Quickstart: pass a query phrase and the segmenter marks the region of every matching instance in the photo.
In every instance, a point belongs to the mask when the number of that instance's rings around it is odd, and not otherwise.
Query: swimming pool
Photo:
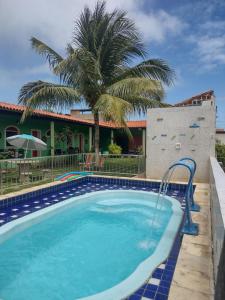
[[[148,278],[150,274],[168,255],[182,218],[182,213],[179,202],[168,196],[156,206],[157,196],[152,192],[115,190],[91,193],[71,198],[47,208],[35,212],[1,227],[0,265],[4,268],[4,274],[0,275],[0,298],[7,300],[14,299],[50,299],[76,299],[80,298],[97,299],[120,299],[129,295],[134,291]]]

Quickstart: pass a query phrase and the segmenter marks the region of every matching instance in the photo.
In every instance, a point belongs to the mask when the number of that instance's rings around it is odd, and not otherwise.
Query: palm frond
[[[111,121],[120,126],[126,126],[126,119],[129,113],[130,114],[133,110],[132,105],[128,102],[118,97],[113,96],[108,94],[102,94],[99,98],[94,108],[94,110],[98,112],[106,121]]]
[[[65,59],[54,68],[54,73],[60,76],[61,81],[65,84],[76,87],[79,86],[80,89],[87,81],[89,86],[93,86],[98,89],[98,81],[102,79],[101,74],[99,69],[99,65],[95,58],[90,51],[88,51],[85,49],[75,49],[71,55],[69,55],[67,59]]]
[[[32,37],[31,40],[32,48],[39,54],[45,56],[51,68],[53,68],[63,60],[63,57],[61,56],[55,51],[46,44],[39,40],[34,37]]]
[[[107,88],[107,93],[111,94],[121,98],[126,99],[126,97],[132,97],[139,96],[143,94],[146,94],[153,95],[159,99],[160,100],[162,100],[164,96],[164,91],[162,86],[160,82],[158,81],[146,78],[141,78],[135,77],[137,78],[129,78],[121,80],[113,84]]]
[[[137,65],[131,68],[127,68],[123,71],[120,73],[123,73],[117,77],[119,78],[115,78],[115,81],[127,78],[134,77],[143,77],[152,79],[160,81],[169,86],[172,84],[175,78],[175,74],[174,70],[171,69],[167,63],[167,62],[161,59],[151,59],[144,61]]]
[[[31,40],[33,48],[40,54],[46,57],[51,69],[60,79],[61,84],[53,84],[41,81],[31,82],[26,84],[21,88],[19,96],[19,103],[23,103],[27,107],[24,117],[33,109],[38,108],[47,108],[70,107],[75,102],[83,100],[94,112],[98,111],[107,119],[122,124],[126,127],[125,121],[127,116],[130,112],[145,112],[147,108],[164,105],[162,102],[164,95],[163,87],[161,83],[168,85],[172,84],[174,77],[174,73],[165,61],[158,59],[149,59],[133,67],[129,67],[130,62],[135,58],[144,59],[146,53],[139,33],[133,21],[128,18],[126,13],[122,10],[115,10],[112,12],[106,12],[106,1],[98,1],[94,10],[86,7],[75,24],[72,44],[67,45],[65,59],[46,44],[39,40],[33,37]]]
[[[66,49],[66,51],[68,55],[72,55],[73,54],[75,50],[70,43],[68,43]]]
[[[44,82],[39,81],[37,82],[33,82],[26,84],[21,88],[19,96],[19,101],[26,107],[21,119],[23,122],[27,116],[31,114],[34,109],[45,109],[49,110],[51,108],[58,109],[62,109],[70,107],[75,103],[80,102],[80,96],[78,92],[74,89],[67,86],[60,85]]]
[[[155,99],[154,95],[147,97],[143,96],[127,97],[126,96],[126,101],[130,103],[132,105],[134,113],[138,113],[140,115],[147,112],[147,109],[155,108],[160,107],[168,107],[169,105],[165,103],[161,102],[156,98]]]
[[[77,48],[85,49],[91,52],[97,61],[99,61],[100,70],[105,83],[110,82],[110,78],[114,76],[115,70],[118,66],[124,63],[128,63],[133,57],[143,57],[144,53],[145,53],[143,44],[141,41],[140,36],[133,21],[128,18],[127,17],[125,12],[120,10],[115,10],[111,13],[106,13],[106,3],[99,1],[96,6],[93,12],[88,8],[86,7],[79,20],[76,22],[73,41]]]

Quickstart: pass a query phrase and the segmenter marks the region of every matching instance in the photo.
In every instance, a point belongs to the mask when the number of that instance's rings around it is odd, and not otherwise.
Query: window
[[[18,135],[19,133],[19,129],[17,127],[13,126],[10,126],[6,128],[5,131],[5,138],[7,138],[11,136]],[[6,139],[6,147],[12,147],[7,141]]]

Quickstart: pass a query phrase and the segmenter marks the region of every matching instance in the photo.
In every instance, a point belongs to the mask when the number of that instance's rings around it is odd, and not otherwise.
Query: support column
[[[55,152],[55,134],[54,125],[54,121],[51,121],[50,124],[50,132],[51,144],[50,142],[51,148],[51,156],[54,156]]]
[[[143,154],[145,157],[146,153],[146,129],[143,128],[142,131],[142,144]]]
[[[89,151],[90,153],[92,149],[92,145],[93,133],[93,128],[91,127],[89,127]]]
[[[111,130],[111,144],[115,143],[114,142],[114,132],[115,131]]]

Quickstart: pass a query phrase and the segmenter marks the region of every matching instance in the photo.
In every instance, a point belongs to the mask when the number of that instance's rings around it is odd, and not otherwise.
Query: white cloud
[[[149,41],[163,42],[168,36],[168,34],[176,35],[181,33],[181,32],[186,26],[186,24],[184,23],[177,17],[169,14],[163,10],[161,10],[157,12],[151,12],[146,14],[142,12],[133,12],[132,15],[136,21],[136,23],[142,33],[145,40],[145,41]]]
[[[201,36],[195,35],[197,36],[193,36],[188,40],[196,45],[194,51],[198,57],[201,64],[204,69],[211,70],[221,64],[225,64],[225,36],[221,35],[222,36],[212,36],[204,35],[206,36]]]
[[[29,47],[29,40],[31,36],[35,36],[45,41],[60,51],[64,48],[67,42],[71,41],[74,20],[79,16],[85,5],[92,7],[96,4],[96,0],[87,0],[83,1],[79,0],[38,0],[22,0],[18,1],[14,0],[0,0],[0,37],[2,41],[9,40],[13,42],[13,44],[26,49]],[[130,17],[134,19],[141,32],[146,41],[150,40],[160,42],[164,41],[168,34],[178,34],[183,29],[184,25],[176,16],[173,16],[162,10],[155,12],[147,12],[143,9],[144,0],[137,1],[133,0],[107,0],[107,5],[108,9],[121,8],[127,11]],[[150,1],[154,0],[148,0],[148,6]]]

